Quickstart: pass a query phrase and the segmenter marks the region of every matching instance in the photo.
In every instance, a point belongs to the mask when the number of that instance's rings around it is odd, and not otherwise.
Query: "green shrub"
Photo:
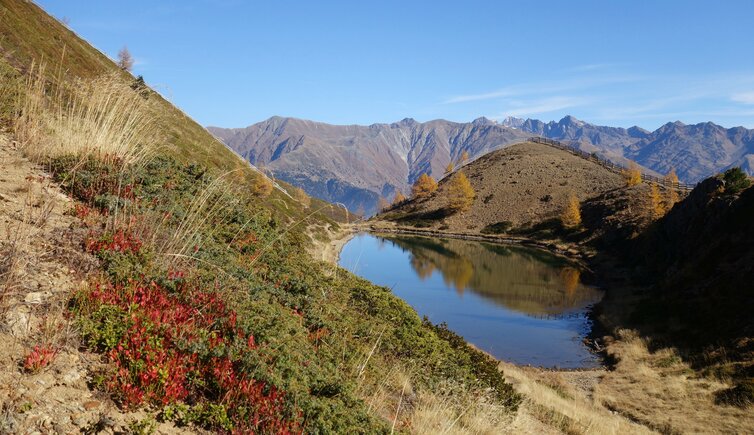
[[[504,221],[488,225],[481,230],[481,234],[500,234],[505,233],[509,231],[513,228],[513,223],[509,221]]]
[[[741,168],[735,167],[724,172],[722,177],[725,184],[725,193],[731,194],[735,194],[749,187],[751,183],[746,174]]]

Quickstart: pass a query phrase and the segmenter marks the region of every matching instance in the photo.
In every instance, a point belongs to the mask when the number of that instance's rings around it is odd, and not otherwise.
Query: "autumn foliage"
[[[580,209],[580,204],[578,199],[575,195],[571,194],[569,197],[568,202],[566,206],[561,215],[561,221],[564,227],[570,228],[574,228],[580,226],[582,221]]]
[[[30,373],[34,373],[38,372],[50,364],[58,352],[50,346],[43,346],[37,345],[24,357],[23,366],[24,370]]]
[[[468,210],[471,206],[475,197],[475,192],[470,182],[463,172],[457,172],[450,181],[448,187],[448,205],[451,210],[458,212],[463,212]]]
[[[146,405],[164,406],[177,403],[201,403],[208,400],[224,406],[230,426],[224,428],[239,431],[288,433],[301,431],[297,422],[285,419],[287,403],[283,392],[265,382],[251,378],[242,369],[241,355],[253,352],[258,348],[254,337],[238,324],[236,312],[228,308],[223,299],[215,291],[205,291],[186,282],[181,272],[171,272],[168,277],[169,288],[150,282],[132,281],[124,285],[100,284],[80,296],[78,304],[93,310],[95,318],[111,312],[121,316],[122,333],[99,337],[88,336],[90,342],[106,352],[107,358],[114,368],[105,385],[123,407],[131,409]]]
[[[672,209],[673,205],[678,202],[679,198],[678,191],[673,187],[679,183],[679,179],[674,169],[670,169],[672,170],[665,176],[664,181],[670,186],[667,190],[666,206],[666,210]]]
[[[659,188],[656,184],[652,184],[650,190],[650,211],[653,218],[656,219],[662,217],[665,213],[666,209],[660,193]]]
[[[258,174],[253,182],[252,190],[255,195],[264,198],[268,196],[272,193],[273,187],[272,181],[267,177],[261,174]]]
[[[437,190],[437,183],[432,177],[425,173],[421,174],[414,184],[412,188],[412,197],[415,199],[421,199],[427,197]]]
[[[387,210],[390,206],[390,203],[382,196],[380,196],[377,201],[377,209],[379,212]]]
[[[624,176],[626,180],[628,186],[634,186],[642,183],[642,175],[641,170],[635,162],[631,162],[628,168],[624,170]]]
[[[393,205],[397,205],[405,201],[406,199],[406,197],[399,191],[397,191],[393,200]]]

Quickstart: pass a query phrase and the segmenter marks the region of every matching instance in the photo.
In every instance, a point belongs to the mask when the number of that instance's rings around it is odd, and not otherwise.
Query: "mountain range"
[[[344,203],[350,210],[373,214],[379,197],[391,198],[399,191],[408,193],[411,185],[423,172],[441,178],[449,162],[456,162],[465,151],[473,159],[510,144],[520,142],[531,136],[542,136],[570,143],[583,150],[623,164],[630,160],[636,161],[649,172],[664,174],[674,168],[682,181],[695,182],[732,166],[740,166],[750,174],[754,174],[754,131],[743,127],[725,128],[710,122],[688,125],[678,122],[667,123],[653,132],[637,127],[625,128],[595,125],[567,116],[559,121],[544,122],[536,119],[507,118],[500,123],[483,117],[467,123],[436,120],[421,123],[409,118],[391,124],[353,125],[337,125],[276,116],[244,128],[228,128],[208,127],[209,131],[253,164],[267,169],[276,177],[300,187],[313,196],[332,202]]]

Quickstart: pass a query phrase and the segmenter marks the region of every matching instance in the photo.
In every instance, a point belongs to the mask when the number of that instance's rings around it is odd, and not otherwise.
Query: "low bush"
[[[481,234],[502,234],[510,231],[513,227],[513,223],[509,221],[500,222],[488,225],[481,230]]]
[[[751,183],[746,174],[740,167],[736,167],[727,170],[722,174],[722,178],[725,183],[725,193],[730,194],[736,194],[749,187]]]

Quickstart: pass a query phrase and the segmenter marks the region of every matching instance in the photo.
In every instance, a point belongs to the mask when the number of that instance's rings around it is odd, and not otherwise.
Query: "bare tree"
[[[125,45],[118,53],[118,58],[117,65],[122,69],[126,71],[131,71],[134,64],[134,60],[131,54]]]

